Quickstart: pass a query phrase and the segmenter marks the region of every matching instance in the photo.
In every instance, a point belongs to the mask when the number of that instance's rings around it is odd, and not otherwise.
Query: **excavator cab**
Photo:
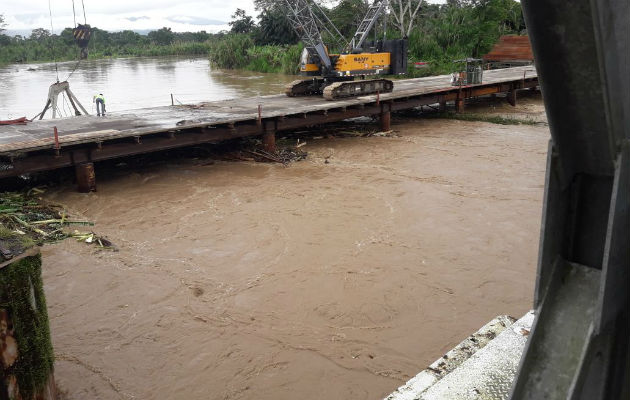
[[[307,48],[304,48],[301,55],[300,60],[300,75],[305,76],[317,76],[321,74],[321,62],[318,56],[312,52]]]

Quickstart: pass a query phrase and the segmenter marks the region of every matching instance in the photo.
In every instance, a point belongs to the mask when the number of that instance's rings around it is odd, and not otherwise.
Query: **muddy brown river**
[[[60,62],[56,68],[54,63],[15,64],[0,67],[0,120],[18,118],[24,116],[31,118],[41,111],[45,105],[50,85],[59,80],[68,80],[71,89],[90,114],[95,114],[93,96],[100,93],[105,95],[108,112],[141,108],[171,105],[171,93],[175,104],[188,104],[206,101],[215,101],[234,98],[281,93],[285,84],[296,78],[288,75],[234,70],[223,70],[211,68],[207,58],[171,57],[138,57],[92,60],[77,62]],[[61,96],[59,100],[59,114],[63,116],[74,116],[67,98]]]
[[[47,199],[66,205],[73,214],[95,221],[94,230],[118,244],[120,252],[100,251],[72,240],[44,247],[44,278],[56,358],[56,380],[65,399],[381,399],[496,315],[522,316],[532,305],[549,127],[542,125],[508,125],[397,116],[393,119],[394,137],[307,139],[308,159],[288,166],[247,162],[207,162],[202,159],[181,159],[132,168],[98,170],[98,193],[78,194],[70,183],[49,190]],[[502,104],[485,107],[486,111],[545,117],[540,99],[527,99],[515,111]]]

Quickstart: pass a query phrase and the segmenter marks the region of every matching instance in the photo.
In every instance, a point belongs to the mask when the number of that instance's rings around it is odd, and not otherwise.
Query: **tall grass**
[[[239,34],[233,34],[212,43],[209,54],[210,61],[215,67],[229,69],[245,69],[260,72],[270,72],[290,74],[297,74],[298,70],[299,60],[303,47],[301,44],[289,46],[285,45],[273,45],[257,46],[249,35]]]
[[[213,42],[210,49],[209,58],[211,63],[216,67],[230,69],[235,69],[244,68],[249,62],[249,56],[247,50],[254,46],[254,41],[249,35],[243,34],[237,34],[233,35],[229,35],[224,38]]]

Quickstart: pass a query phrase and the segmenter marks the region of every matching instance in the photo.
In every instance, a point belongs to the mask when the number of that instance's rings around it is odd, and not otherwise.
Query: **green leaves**
[[[479,57],[488,52],[497,41],[501,35],[510,34],[517,34],[525,28],[520,3],[513,0],[477,0],[473,1],[451,0],[447,4],[437,7],[433,5],[422,15],[418,25],[411,33],[409,43],[410,56],[415,60],[430,61],[446,64],[454,59],[468,57]],[[453,72],[447,70],[442,72]]]
[[[232,69],[246,69],[261,72],[280,72],[290,74],[296,74],[302,49],[303,48],[301,44],[291,46],[287,45],[273,45],[257,46],[250,35],[242,34],[230,34],[211,44],[209,55],[210,60],[213,65],[219,68]]]

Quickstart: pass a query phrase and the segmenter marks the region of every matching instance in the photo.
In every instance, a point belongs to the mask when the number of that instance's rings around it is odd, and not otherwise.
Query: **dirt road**
[[[71,185],[56,188],[47,197],[96,222],[94,229],[119,245],[120,252],[99,252],[71,240],[44,248],[44,276],[56,357],[56,379],[67,399],[380,399],[497,314],[522,315],[531,307],[540,223],[548,127],[448,120],[397,118],[393,126],[398,136],[308,140],[309,159],[286,168],[281,165],[219,162],[212,165],[193,159],[98,174],[99,192],[88,195],[77,194]],[[540,101],[528,102],[530,108],[542,113]]]

